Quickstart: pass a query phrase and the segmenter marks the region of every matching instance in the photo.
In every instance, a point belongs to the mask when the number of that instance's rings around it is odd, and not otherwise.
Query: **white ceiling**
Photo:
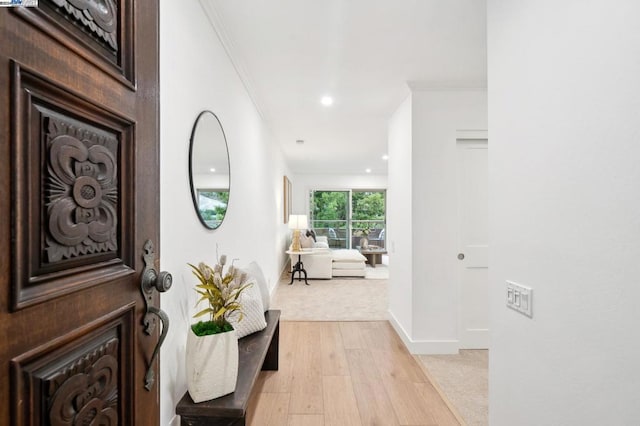
[[[387,149],[387,124],[392,114],[409,93],[408,84],[417,87],[486,87],[486,1],[480,0],[202,0],[216,30],[257,106],[284,152],[294,173],[334,173],[363,174],[367,167],[375,174],[386,174],[386,164],[381,158]],[[318,100],[328,93],[335,101],[332,107],[323,107]],[[298,139],[304,140],[305,144],[295,144]]]

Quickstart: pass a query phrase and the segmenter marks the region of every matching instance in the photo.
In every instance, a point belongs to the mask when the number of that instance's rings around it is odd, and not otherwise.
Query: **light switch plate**
[[[521,285],[511,281],[506,281],[506,306],[529,317],[532,317],[532,296],[533,290],[529,287]]]

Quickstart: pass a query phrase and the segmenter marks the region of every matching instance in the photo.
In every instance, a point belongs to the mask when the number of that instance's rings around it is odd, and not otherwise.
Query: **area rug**
[[[302,281],[295,280],[293,285],[289,285],[290,274],[284,273],[272,297],[271,308],[281,310],[281,319],[295,321],[347,321],[384,320],[388,319],[388,279],[369,279],[347,278],[324,280],[309,280],[308,286]]]

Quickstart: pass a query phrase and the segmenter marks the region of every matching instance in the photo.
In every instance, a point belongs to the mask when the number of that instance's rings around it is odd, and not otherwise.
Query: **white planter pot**
[[[186,367],[188,391],[195,403],[201,402],[217,398],[226,395],[235,391],[237,378],[239,358],[237,336],[235,330],[220,334],[197,337],[189,327],[186,350]]]

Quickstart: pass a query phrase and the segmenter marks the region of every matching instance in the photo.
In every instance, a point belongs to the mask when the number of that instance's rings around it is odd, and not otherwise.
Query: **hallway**
[[[249,406],[249,425],[386,425],[457,425],[461,424],[437,392],[416,361],[408,352],[389,323],[385,321],[361,322],[292,322],[282,321],[280,327],[280,370],[276,372],[261,372],[254,397]]]

